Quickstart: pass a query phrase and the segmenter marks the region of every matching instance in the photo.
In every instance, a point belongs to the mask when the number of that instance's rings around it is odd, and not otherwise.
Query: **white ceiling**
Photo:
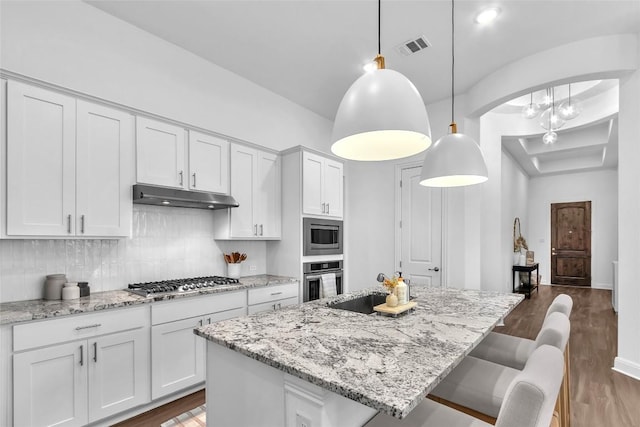
[[[345,91],[362,73],[362,66],[377,54],[377,2],[373,0],[287,0],[283,1],[159,0],[88,0],[89,4],[188,50],[332,120]],[[558,45],[592,37],[612,34],[640,32],[640,1],[541,0],[456,1],[456,94],[463,93],[484,77],[511,62]],[[426,104],[448,98],[450,92],[451,40],[450,2],[438,0],[407,1],[401,0],[382,0],[382,51],[388,67],[403,73],[416,85]],[[433,46],[414,55],[404,56],[394,49],[399,44],[423,34]],[[482,26],[473,22],[477,12],[489,5],[498,6],[502,12],[492,26]]]
[[[90,4],[237,74],[331,120],[346,90],[363,72],[362,65],[371,61],[377,52],[377,2],[373,0],[261,0],[257,1],[239,0],[85,0]],[[511,62],[562,44],[598,36],[626,33],[640,33],[640,0],[493,0],[460,1],[455,2],[456,18],[456,94],[464,93],[484,77]],[[382,50],[387,67],[404,73],[416,86],[426,104],[449,98],[451,81],[451,2],[447,0],[382,0]],[[541,143],[542,128],[523,136],[503,137],[503,146],[530,176],[617,167],[617,121],[614,114],[573,128],[569,125],[559,132],[559,141],[549,147]],[[573,95],[584,98],[593,98],[617,85],[617,81],[575,84]],[[422,35],[432,44],[429,48],[408,56],[398,53],[396,46]],[[486,6],[498,6],[502,11],[495,23],[483,26],[474,22],[475,15]],[[529,99],[524,95],[498,107],[493,112],[512,115],[518,121],[522,107]],[[567,97],[559,87],[556,100]]]

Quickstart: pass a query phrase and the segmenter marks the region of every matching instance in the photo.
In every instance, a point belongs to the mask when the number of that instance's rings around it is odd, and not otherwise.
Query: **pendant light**
[[[454,89],[455,79],[454,72],[455,60],[454,37],[455,30],[454,11],[454,0],[451,1],[452,47],[451,88],[451,113],[452,121],[450,125],[451,133],[442,137],[431,147],[427,150],[423,164],[420,184],[429,187],[452,187],[472,185],[484,182],[488,179],[488,171],[480,147],[471,137],[457,132],[457,126],[454,119]]]
[[[547,145],[553,144],[557,141],[558,137],[557,133],[554,130],[552,120],[554,116],[554,104],[553,102],[551,108],[544,113],[550,112],[544,117],[543,113],[543,120],[547,120],[547,126],[543,125],[543,126],[547,131],[542,138],[543,143]],[[552,100],[554,97],[552,94]]]
[[[571,84],[569,84],[568,93],[568,100],[561,103],[558,109],[558,114],[562,119],[567,120],[571,120],[577,117],[581,113],[582,109],[582,104],[574,99],[572,101],[571,94]]]
[[[384,58],[381,54],[380,42],[381,0],[378,0],[378,54],[374,60],[378,68],[364,74],[355,81],[345,94],[339,106],[334,123],[331,151],[338,156],[351,160],[372,161],[388,160],[406,157],[422,152],[431,145],[431,137],[429,121],[424,103],[415,86],[403,75],[397,71],[385,69]]]
[[[527,119],[532,119],[536,117],[539,113],[540,111],[540,107],[537,103],[533,103],[533,94],[531,91],[530,96],[530,103],[524,106],[522,112],[523,117]]]

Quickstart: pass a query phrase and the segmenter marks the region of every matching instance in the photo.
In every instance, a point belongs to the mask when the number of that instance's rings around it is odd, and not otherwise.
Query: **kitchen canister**
[[[230,278],[240,278],[241,268],[241,263],[228,263],[227,266],[227,276]]]
[[[46,276],[44,287],[44,299],[49,300],[60,300],[62,297],[62,292],[63,286],[67,281],[65,274],[52,274]]]
[[[78,286],[80,290],[80,297],[90,296],[90,288],[88,284],[88,282],[78,282]]]
[[[77,283],[73,282],[67,282],[69,283],[65,283],[63,288],[62,289],[62,299],[65,300],[69,300],[78,299],[80,296],[80,288],[79,288]]]

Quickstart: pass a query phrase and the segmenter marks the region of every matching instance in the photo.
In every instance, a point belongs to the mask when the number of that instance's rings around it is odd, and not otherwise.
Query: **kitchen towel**
[[[336,286],[336,277],[335,273],[321,274],[321,298],[331,297],[337,295]]]

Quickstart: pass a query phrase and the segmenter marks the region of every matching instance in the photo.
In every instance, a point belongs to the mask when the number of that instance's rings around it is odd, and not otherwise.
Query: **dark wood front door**
[[[556,284],[586,286],[591,286],[591,201],[584,202],[560,203],[551,204],[551,283]]]

